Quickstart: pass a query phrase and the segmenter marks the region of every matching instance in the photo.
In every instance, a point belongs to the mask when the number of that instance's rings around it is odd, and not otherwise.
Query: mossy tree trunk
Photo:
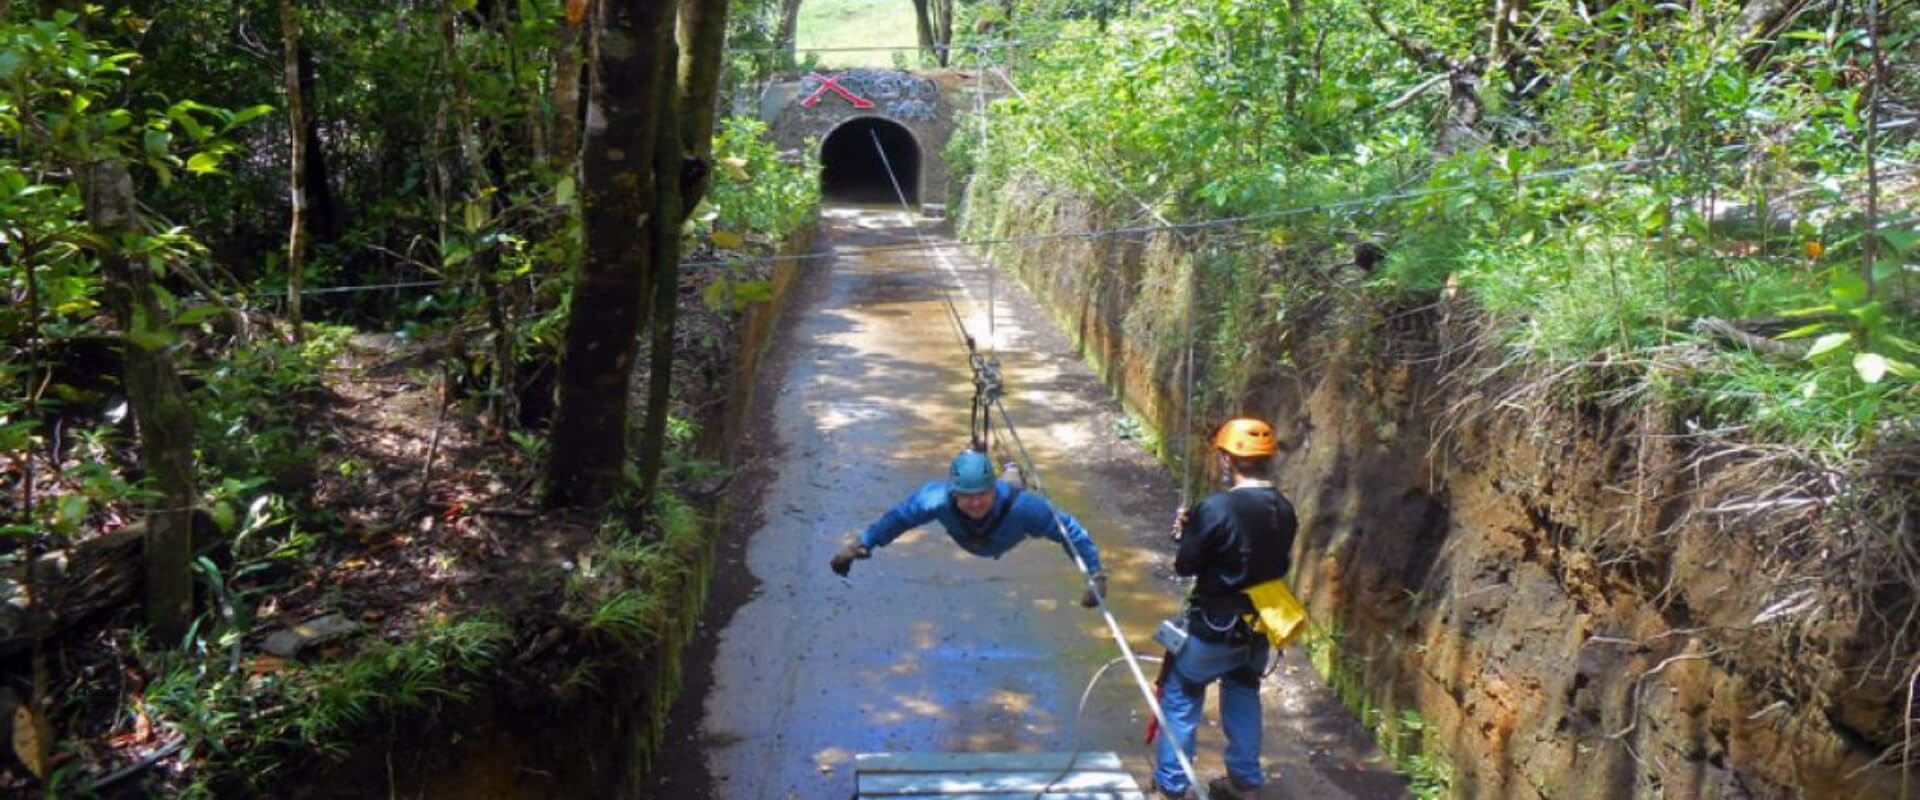
[[[179,642],[192,618],[193,510],[198,501],[193,458],[194,422],[185,390],[169,354],[171,335],[164,313],[153,291],[151,270],[146,259],[126,255],[127,239],[136,235],[133,181],[124,160],[112,159],[88,164],[82,171],[87,219],[104,244],[99,256],[107,287],[107,303],[120,324],[125,340],[123,384],[136,421],[141,467],[159,496],[150,510],[144,549],[147,612],[151,631],[158,641],[170,646]]]
[[[567,0],[564,21],[555,49],[552,100],[555,110],[554,146],[551,154],[556,167],[564,168],[573,164],[580,154],[580,54],[583,26],[588,8],[587,0]]]
[[[778,68],[789,69],[798,62],[796,50],[797,20],[802,0],[781,0],[782,13],[776,36],[776,47],[782,50]]]
[[[683,0],[680,10],[677,56],[677,86],[675,102],[666,104],[658,120],[662,130],[656,150],[658,217],[670,224],[656,237],[652,303],[649,388],[640,452],[640,479],[648,498],[657,489],[666,451],[665,435],[670,409],[679,282],[680,226],[710,186],[711,133],[716,113],[716,90],[723,42],[727,0]]]
[[[574,282],[559,381],[559,404],[551,434],[551,454],[547,469],[547,502],[556,505],[597,505],[608,500],[621,483],[627,456],[628,391],[637,335],[647,303],[645,276],[652,270],[657,230],[655,152],[660,136],[658,118],[671,86],[666,69],[675,4],[633,0],[604,0],[595,7],[589,31],[589,96],[582,153],[584,254]]]
[[[628,391],[638,332],[651,331],[650,387],[637,478],[649,493],[657,485],[664,458],[665,433],[671,391],[681,225],[704,193],[727,6],[725,0],[690,0],[656,3],[609,0],[598,6],[591,32],[591,84],[583,160],[583,207],[586,253],[573,288],[560,381],[560,403],[551,437],[547,502],[557,505],[597,505],[611,498],[625,472]]]

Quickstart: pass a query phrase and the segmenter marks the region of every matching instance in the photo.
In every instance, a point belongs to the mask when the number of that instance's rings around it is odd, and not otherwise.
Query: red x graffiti
[[[809,74],[811,78],[818,80],[822,85],[800,103],[805,107],[812,107],[817,104],[826,91],[832,90],[849,101],[857,108],[864,109],[874,108],[873,103],[854,94],[838,84],[839,80],[845,77],[846,73],[841,73],[830,76],[824,76],[816,72]]]

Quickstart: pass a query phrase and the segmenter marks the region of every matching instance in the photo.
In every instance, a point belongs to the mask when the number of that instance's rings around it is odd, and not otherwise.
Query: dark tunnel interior
[[[919,201],[920,154],[916,141],[905,127],[886,119],[867,117],[848,121],[832,131],[820,146],[822,199],[830,203],[882,203],[893,205],[899,203],[886,168],[890,164],[908,205],[915,206]]]

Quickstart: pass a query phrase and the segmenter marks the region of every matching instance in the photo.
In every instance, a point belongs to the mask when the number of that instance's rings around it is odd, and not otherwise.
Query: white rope
[[[1080,570],[1115,643],[1126,660],[1133,677],[1161,729],[1161,735],[1172,737],[1174,732],[1154,690],[1139,666],[1139,659],[1127,642],[1124,632],[1106,603],[1103,593],[1099,591],[1092,574],[1078,552],[1070,544],[1071,538],[1056,508],[1052,517],[1069,553]],[[1002,402],[996,399],[995,405],[1000,412],[1003,425],[1015,443],[1022,461],[1022,468],[1031,474],[1033,491],[1045,498],[1041,477]],[[1199,800],[1208,800],[1208,793],[1190,759],[1178,742],[1169,740],[1171,748],[1181,769],[1187,774],[1192,789]]]
[[[1139,666],[1138,658],[1128,643],[1124,631],[1108,606],[1087,563],[1072,545],[1072,539],[1057,510],[1049,500],[1051,514],[1064,546],[1081,573],[1089,594],[1093,596],[1101,615],[1164,735],[1173,736],[1173,730],[1152,686]],[[934,247],[911,217],[911,209],[885,150],[876,133],[870,130],[870,134],[902,209],[921,244],[923,253],[930,253],[958,278],[958,273],[942,251]],[[1000,413],[1004,429],[1010,434],[1018,450],[1025,475],[1030,475],[1033,490],[1042,497],[1046,497],[1040,474],[999,397],[990,401]],[[1208,796],[1190,759],[1177,742],[1173,742],[1172,750],[1200,800],[1208,800]],[[972,354],[971,338],[963,337]],[[953,307],[949,296],[948,307]]]

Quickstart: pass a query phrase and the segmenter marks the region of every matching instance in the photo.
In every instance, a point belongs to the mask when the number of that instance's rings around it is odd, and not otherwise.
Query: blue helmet
[[[995,473],[991,459],[983,452],[969,449],[961,453],[953,461],[950,473],[950,488],[954,493],[970,494],[991,490],[995,483]]]

